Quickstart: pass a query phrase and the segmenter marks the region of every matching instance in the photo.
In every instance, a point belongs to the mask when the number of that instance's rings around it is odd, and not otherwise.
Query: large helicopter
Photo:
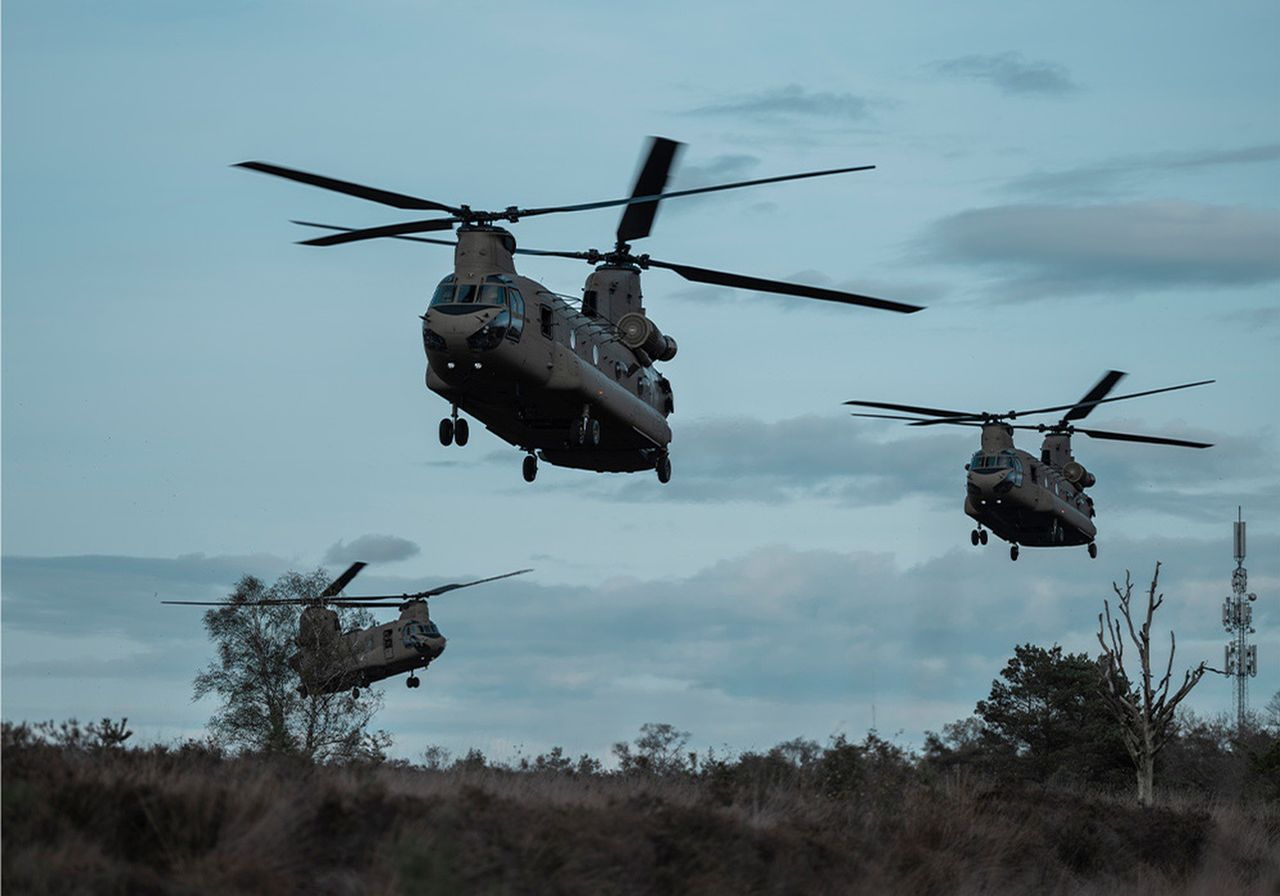
[[[531,483],[536,477],[538,458],[562,466],[616,473],[655,469],[660,482],[668,482],[672,471],[668,449],[672,435],[666,419],[675,409],[672,385],[653,365],[674,358],[678,345],[646,315],[640,287],[641,270],[667,269],[690,281],[911,313],[921,307],[831,289],[764,279],[663,261],[632,252],[631,243],[650,234],[660,200],[711,192],[872,169],[869,165],[779,176],[663,193],[681,143],[653,137],[629,198],[559,206],[481,211],[387,191],[257,161],[238,163],[242,167],[394,207],[441,212],[446,216],[360,230],[297,220],[298,224],[336,232],[300,242],[308,246],[331,246],[378,237],[455,246],[454,271],[439,283],[421,320],[427,364],[426,385],[451,403],[453,412],[438,425],[441,444],[466,445],[470,426],[459,410],[471,415],[506,442],[524,450],[523,477]],[[623,205],[612,251],[553,251],[518,248],[512,234],[495,222]],[[598,267],[586,278],[581,300],[571,300],[516,272],[512,256],[519,254],[583,260]],[[410,235],[456,227],[457,241]]]
[[[968,463],[964,511],[978,523],[970,536],[973,546],[988,544],[988,529],[1010,544],[1010,558],[1017,561],[1020,545],[1049,547],[1086,545],[1090,558],[1097,558],[1094,499],[1084,491],[1096,483],[1096,477],[1072,456],[1071,437],[1076,433],[1093,438],[1195,448],[1211,447],[1210,443],[1082,428],[1074,424],[1088,416],[1099,404],[1189,388],[1215,382],[1208,380],[1117,396],[1107,397],[1126,373],[1113,370],[1105,374],[1078,402],[1066,405],[1000,413],[955,411],[901,404],[854,400],[844,404],[905,412],[919,416],[855,413],[851,416],[909,421],[914,426],[945,424],[981,427],[981,446]],[[1013,430],[1033,430],[1045,434],[1039,458],[1013,447]],[[1005,421],[1066,410],[1056,424],[1016,425]]]
[[[354,694],[373,683],[408,671],[407,688],[419,688],[420,680],[414,670],[427,667],[443,653],[447,641],[428,613],[428,599],[451,591],[527,573],[529,568],[468,582],[447,584],[411,594],[350,597],[340,593],[367,564],[357,561],[315,597],[206,602],[192,601],[160,601],[165,604],[208,606],[236,609],[267,605],[302,605],[296,642],[299,651],[288,661],[300,678],[299,692],[304,696],[352,689]],[[341,633],[338,614],[331,607],[356,608],[399,607],[400,615],[397,621]]]

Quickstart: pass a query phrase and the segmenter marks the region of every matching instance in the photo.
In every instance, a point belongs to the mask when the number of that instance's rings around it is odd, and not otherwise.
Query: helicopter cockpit
[[[525,308],[523,296],[510,278],[504,275],[488,275],[483,283],[457,283],[456,276],[451,274],[445,277],[437,287],[430,302],[429,310],[449,315],[464,315],[487,309],[498,309],[497,314],[487,321],[481,329],[466,339],[468,348],[475,350],[495,349],[504,339],[518,343],[523,331]],[[441,349],[442,345],[433,344],[435,334],[427,329],[424,316],[424,335],[428,348]]]
[[[434,642],[442,641],[444,638],[434,621],[419,622],[415,621],[404,624],[402,634],[403,640],[406,647],[424,652],[433,650],[437,646]]]
[[[994,454],[985,454],[980,451],[975,453],[967,467],[970,472],[982,474],[991,474],[1010,471],[1005,481],[1011,481],[1013,486],[1021,486],[1023,475],[1023,465],[1021,460],[1014,452],[1005,450]]]

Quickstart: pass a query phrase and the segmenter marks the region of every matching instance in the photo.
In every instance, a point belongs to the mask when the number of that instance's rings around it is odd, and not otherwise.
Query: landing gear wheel
[[[1019,547],[1016,543],[1010,546],[1010,555],[1011,561],[1017,561],[1019,554]]]
[[[352,687],[352,699],[359,699],[360,691],[358,687]]]
[[[670,481],[672,473],[672,466],[668,455],[664,452],[658,458],[655,464],[656,471],[659,482],[665,484]]]
[[[1090,557],[1096,559],[1098,551],[1097,548],[1096,543],[1090,542],[1087,547],[1088,553]]]
[[[587,435],[592,446],[599,446],[601,439],[601,425],[599,421],[592,419],[587,426]]]
[[[417,688],[420,684],[420,679],[416,676],[412,675],[407,678],[406,682],[406,686],[411,689]]]
[[[988,534],[986,530],[979,530],[979,535],[980,543],[985,546],[988,542]]]
[[[531,454],[524,458],[522,468],[523,477],[526,482],[533,482],[537,474],[537,460],[535,456]]]
[[[980,535],[978,529],[971,530],[971,544],[974,546],[978,546],[980,542]]]
[[[457,445],[461,447],[467,444],[469,437],[469,426],[468,421],[464,418],[459,418],[454,424],[454,438]]]
[[[580,445],[584,444],[586,436],[586,420],[582,419],[574,420],[570,427],[570,445]]]
[[[449,418],[445,418],[440,421],[439,428],[439,439],[442,445],[447,447],[453,443],[455,434],[454,422]]]

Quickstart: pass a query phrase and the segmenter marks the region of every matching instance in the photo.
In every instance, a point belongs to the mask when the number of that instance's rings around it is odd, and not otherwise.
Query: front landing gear
[[[531,453],[524,458],[522,468],[522,472],[524,480],[531,483],[536,479],[537,471],[537,457]]]
[[[670,481],[672,473],[672,465],[668,454],[664,452],[658,456],[655,464],[655,468],[659,482],[665,484]]]
[[[406,681],[406,686],[411,689],[417,689],[420,685],[420,679],[415,675],[410,674]]]
[[[1019,546],[1015,543],[1010,546],[1010,557],[1011,561],[1017,561],[1019,554]]]
[[[1087,546],[1088,554],[1092,559],[1096,559],[1098,551],[1096,543],[1090,542]]]
[[[984,529],[975,529],[971,531],[971,543],[973,546],[984,545],[988,544],[988,532]]]
[[[465,446],[469,439],[469,424],[465,418],[459,418],[457,406],[453,404],[451,417],[442,419],[439,425],[439,438],[442,445],[446,447],[455,443],[460,447]]]

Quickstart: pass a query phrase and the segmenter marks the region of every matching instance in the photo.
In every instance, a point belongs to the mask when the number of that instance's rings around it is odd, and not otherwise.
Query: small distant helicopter
[[[1020,545],[1048,547],[1086,545],[1091,559],[1097,556],[1094,501],[1084,490],[1094,485],[1097,478],[1073,457],[1070,437],[1076,433],[1094,438],[1196,448],[1212,447],[1209,443],[1081,428],[1074,424],[1086,417],[1100,404],[1214,383],[1208,380],[1117,396],[1107,397],[1126,373],[1113,370],[1105,374],[1077,403],[1067,405],[1001,413],[955,411],[901,404],[854,400],[844,404],[907,412],[921,417],[856,413],[851,416],[909,421],[914,426],[945,424],[981,427],[981,447],[964,467],[968,472],[964,511],[979,524],[970,534],[973,546],[988,543],[987,528],[1010,544],[1010,560],[1018,560]],[[1046,434],[1039,458],[1013,447],[1014,429],[1032,430]],[[1006,420],[1066,410],[1065,414],[1054,424],[1012,425]]]
[[[453,412],[438,425],[441,444],[466,445],[470,426],[460,410],[482,421],[495,435],[526,452],[522,470],[526,482],[536,479],[538,457],[555,465],[607,472],[630,472],[653,469],[663,484],[671,478],[669,415],[675,410],[672,384],[652,366],[675,357],[678,345],[651,321],[642,303],[640,271],[660,267],[691,281],[864,306],[904,313],[923,310],[916,306],[825,288],[763,279],[657,260],[631,251],[631,242],[649,236],[660,200],[874,168],[869,165],[772,177],[663,193],[681,143],[653,137],[629,198],[551,207],[482,211],[391,192],[254,160],[237,166],[394,207],[441,212],[446,216],[360,230],[297,220],[293,223],[337,232],[303,241],[302,245],[327,246],[387,237],[456,247],[453,272],[439,283],[421,320],[427,360],[426,385],[451,403]],[[613,251],[552,251],[518,248],[511,233],[494,222],[624,205]],[[571,300],[516,272],[513,254],[584,260],[598,266],[587,278],[581,300]],[[409,235],[452,229],[458,225],[456,242]]]
[[[299,650],[290,660],[290,665],[300,676],[299,692],[303,695],[333,693],[350,688],[357,697],[361,687],[409,671],[406,686],[415,689],[421,684],[413,670],[428,667],[445,649],[446,639],[429,616],[427,599],[455,590],[527,573],[528,568],[474,581],[444,585],[412,594],[350,597],[339,594],[367,564],[357,561],[315,597],[274,599],[255,601],[164,601],[160,603],[234,608],[268,605],[302,605],[296,642]],[[340,633],[338,613],[328,607],[364,608],[399,607],[400,613],[398,621]]]

